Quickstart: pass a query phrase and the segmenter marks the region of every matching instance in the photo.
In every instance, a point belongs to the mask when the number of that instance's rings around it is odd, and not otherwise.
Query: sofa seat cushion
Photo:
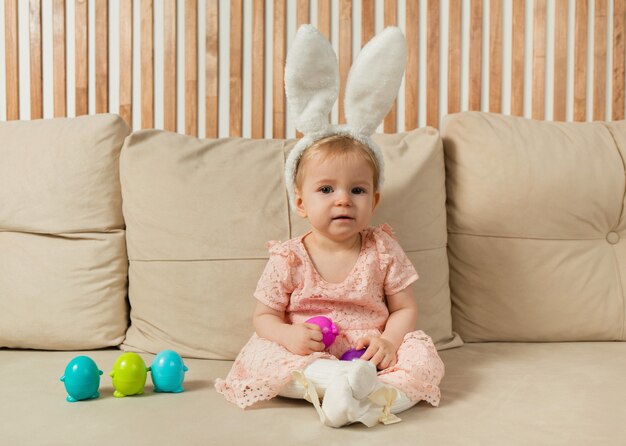
[[[127,300],[127,273],[128,269],[119,177],[119,156],[123,141],[130,131],[123,120],[114,114],[71,118],[0,123],[0,347],[31,348],[65,350],[98,348],[119,345],[123,339],[128,323]]]
[[[228,361],[184,359],[189,369],[184,382],[185,392],[178,394],[158,394],[153,392],[151,377],[147,379],[144,395],[117,399],[112,396],[113,388],[108,374],[121,351],[104,350],[88,352],[102,371],[99,399],[67,404],[65,389],[59,378],[68,362],[79,353],[65,352],[0,351],[0,392],[4,402],[0,407],[0,430],[5,444],[64,444],[70,438],[72,444],[118,445],[122,429],[124,444],[132,444],[275,445],[365,444],[522,445],[620,444],[626,436],[626,379],[626,343],[594,343],[497,343],[471,344],[440,352],[446,367],[446,375],[441,383],[442,399],[438,409],[422,403],[400,415],[404,422],[396,425],[367,428],[359,424],[337,430],[322,426],[312,406],[304,401],[279,398],[242,410],[226,401],[212,388],[215,379],[226,374],[232,363]],[[153,356],[142,354],[147,366],[152,363]]]
[[[134,132],[123,146],[120,163],[124,215],[127,227],[131,314],[131,324],[122,347],[129,350],[154,353],[169,347],[188,357],[212,359],[234,359],[253,332],[251,320],[255,302],[253,294],[268,257],[267,241],[287,240],[308,231],[307,223],[289,210],[283,174],[286,155],[296,141],[229,138],[216,140],[202,139],[156,130]],[[445,177],[441,140],[435,129],[421,129],[410,133],[374,136],[386,159],[386,184],[372,224],[389,223],[422,278],[413,285],[420,310],[417,327],[430,335],[440,349],[461,343],[451,329],[446,242]]]
[[[465,341],[573,341],[626,340],[624,280],[626,273],[626,217],[624,213],[625,189],[626,121],[607,123],[542,122],[523,118],[476,112],[466,112],[445,117],[442,131],[446,160],[448,211],[450,282],[453,304],[453,325]]]

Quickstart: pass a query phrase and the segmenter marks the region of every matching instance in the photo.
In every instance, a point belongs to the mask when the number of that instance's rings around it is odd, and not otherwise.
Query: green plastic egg
[[[116,361],[110,374],[115,390],[113,395],[119,398],[132,395],[140,395],[144,393],[144,388],[146,380],[147,374],[149,370],[142,358],[136,353],[129,352],[121,355]]]

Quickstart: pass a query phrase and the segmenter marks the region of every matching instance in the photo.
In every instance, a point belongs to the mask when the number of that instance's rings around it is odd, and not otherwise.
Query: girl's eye
[[[328,186],[323,186],[318,190],[321,192],[325,194],[328,194],[332,192],[332,187]]]
[[[364,194],[365,192],[366,191],[362,188],[360,187],[356,187],[352,189],[352,193],[355,194]]]

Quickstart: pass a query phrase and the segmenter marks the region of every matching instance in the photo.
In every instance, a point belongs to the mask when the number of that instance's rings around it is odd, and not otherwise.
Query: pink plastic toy
[[[327,348],[332,344],[339,333],[338,329],[331,319],[323,316],[317,316],[311,318],[306,321],[306,323],[315,324],[320,326],[323,336],[322,342],[323,342],[326,348]]]

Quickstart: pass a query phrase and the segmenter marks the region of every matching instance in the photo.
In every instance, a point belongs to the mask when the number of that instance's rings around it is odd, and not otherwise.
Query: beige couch
[[[620,239],[626,232],[624,215],[626,123],[549,123],[475,112],[447,116],[441,134],[430,127],[403,134],[377,135],[387,163],[385,190],[374,224],[388,222],[421,275],[415,291],[420,308],[418,327],[432,336],[446,365],[440,408],[422,403],[401,415],[402,424],[369,428],[357,425],[337,430],[322,426],[308,402],[278,398],[243,411],[223,399],[213,388],[214,379],[225,376],[235,355],[251,333],[252,292],[267,258],[266,240],[285,240],[307,230],[303,222],[289,212],[282,177],[285,155],[293,141],[235,139],[203,140],[160,131],[130,132],[121,119],[111,115],[0,124],[0,434],[0,444],[196,444],[200,445],[279,444],[349,445],[354,444],[530,445],[623,444],[626,439],[626,342],[625,321],[626,246]],[[156,352],[171,347],[182,354],[189,369],[183,394],[156,394],[148,377],[145,395],[116,399],[108,373],[121,352],[118,348],[140,352],[149,366]],[[81,353],[92,357],[103,372],[99,399],[69,404],[60,378],[69,360]]]

